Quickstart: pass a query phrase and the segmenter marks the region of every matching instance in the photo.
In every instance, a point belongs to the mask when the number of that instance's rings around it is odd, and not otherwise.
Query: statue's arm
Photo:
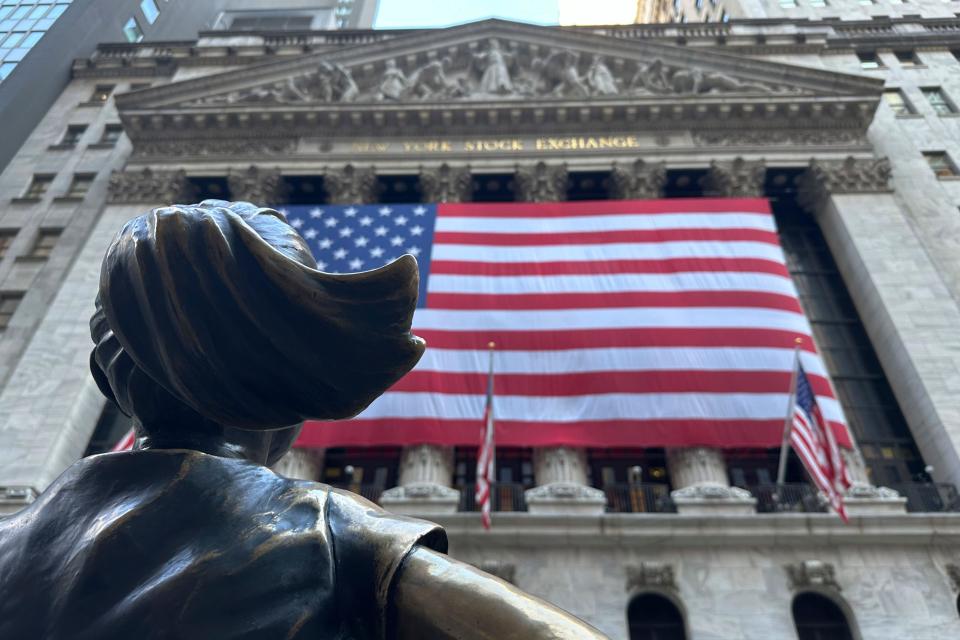
[[[419,640],[426,638],[468,640],[510,640],[517,639],[596,640],[608,638],[577,618],[556,607],[534,597],[501,580],[470,566],[419,545],[404,560],[397,575],[393,596],[393,619],[397,625],[396,640]]]

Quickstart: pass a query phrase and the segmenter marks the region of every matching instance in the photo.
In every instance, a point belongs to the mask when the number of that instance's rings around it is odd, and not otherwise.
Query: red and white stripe
[[[118,442],[113,447],[110,451],[128,451],[132,449],[136,439],[134,429],[130,428]]]
[[[297,446],[369,445],[420,442],[449,445],[477,444],[476,420],[484,412],[485,346],[491,339],[498,344],[497,439],[499,446],[667,446],[774,447],[781,443],[784,407],[788,405],[795,338],[803,338],[802,360],[825,418],[842,446],[850,446],[845,421],[813,342],[785,263],[768,203],[761,199],[672,199],[668,200],[549,203],[446,204],[439,205],[427,287],[427,308],[416,311],[413,330],[427,341],[427,353],[415,369],[356,418],[344,423],[309,422]]]

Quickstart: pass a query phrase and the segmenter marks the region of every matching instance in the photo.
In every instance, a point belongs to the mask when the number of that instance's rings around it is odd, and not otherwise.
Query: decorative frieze
[[[665,162],[648,163],[641,159],[637,159],[632,165],[625,167],[615,163],[611,172],[611,197],[618,199],[640,199],[661,197],[667,177]]]
[[[346,164],[342,169],[329,171],[324,176],[324,186],[329,198],[329,202],[333,204],[359,204],[376,202],[377,194],[377,182],[375,170],[369,167],[359,168],[351,164]]]
[[[566,199],[566,195],[568,184],[568,173],[566,164],[560,165],[548,165],[542,161],[532,165],[522,166],[517,166],[515,174],[516,195],[517,201],[536,202],[561,201]]]
[[[857,158],[849,156],[842,160],[830,160],[812,159],[806,171],[797,179],[798,197],[801,205],[810,210],[817,210],[831,194],[887,192],[891,190],[889,184],[892,172],[891,164],[887,158]]]
[[[427,202],[465,202],[471,200],[472,190],[472,179],[469,167],[465,166],[452,167],[445,163],[438,167],[429,169],[421,168],[419,180],[423,200]]]
[[[136,140],[133,152],[134,157],[166,158],[175,159],[204,157],[226,157],[224,158],[275,156],[292,153],[296,147],[296,140],[291,138],[258,138],[236,137],[227,139],[214,138],[210,139],[199,138],[158,140],[154,139],[144,140]]]
[[[833,565],[819,560],[809,560],[784,566],[790,587],[794,591],[816,588],[840,591],[841,587],[836,580]]]
[[[825,129],[815,130],[755,129],[739,128],[730,130],[718,129],[693,132],[693,141],[698,145],[706,145],[727,147],[786,146],[802,145],[807,146],[866,146],[868,142],[864,133],[854,129]]]
[[[155,205],[166,205],[176,202],[194,201],[195,197],[195,190],[188,180],[184,170],[155,170],[148,167],[138,171],[115,171],[111,174],[108,187],[108,202],[112,204],[122,204],[139,203]]]
[[[731,161],[712,161],[707,174],[702,180],[701,185],[706,196],[735,197],[759,197],[763,195],[766,172],[766,166],[764,160],[748,161],[738,157]]]
[[[283,180],[280,170],[275,168],[264,168],[252,165],[246,169],[242,170],[230,170],[227,176],[227,180],[231,195],[233,200],[250,202],[259,206],[265,206],[285,202],[288,191],[286,184]]]
[[[662,563],[649,563],[645,562],[637,566],[626,566],[626,591],[631,592],[645,591],[651,589],[677,591],[674,569],[671,565]]]

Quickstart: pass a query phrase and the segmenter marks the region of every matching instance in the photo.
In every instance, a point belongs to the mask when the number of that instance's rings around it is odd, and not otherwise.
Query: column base
[[[755,514],[757,500],[747,491],[741,488],[727,486],[717,483],[700,483],[671,492],[671,497],[677,508],[677,513],[681,515],[709,516],[716,515],[740,515]]]
[[[381,494],[380,503],[383,508],[395,513],[403,515],[444,515],[456,513],[460,502],[460,491],[436,483],[413,483],[403,486],[394,487],[385,491]]]
[[[893,489],[858,483],[849,488],[844,497],[844,505],[848,516],[883,515],[906,514],[906,508],[907,498],[903,497]]]
[[[580,484],[559,482],[535,487],[524,492],[528,512],[532,514],[569,515],[602,515],[605,511],[607,500],[603,491]]]

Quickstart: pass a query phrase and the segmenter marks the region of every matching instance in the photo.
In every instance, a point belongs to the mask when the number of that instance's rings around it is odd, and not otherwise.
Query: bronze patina
[[[0,523],[0,639],[320,639],[585,639],[605,637],[582,621],[491,576],[447,557],[445,532],[431,523],[390,514],[360,497],[322,484],[282,478],[267,468],[290,448],[304,419],[343,419],[355,415],[414,366],[424,351],[424,342],[409,332],[419,284],[416,263],[410,255],[372,272],[349,275],[320,273],[305,242],[278,212],[244,203],[208,202],[159,208],[126,223],[105,254],[91,332],[95,345],[89,362],[101,391],[134,421],[137,437],[134,451],[93,456],[75,463],[29,507]]]

